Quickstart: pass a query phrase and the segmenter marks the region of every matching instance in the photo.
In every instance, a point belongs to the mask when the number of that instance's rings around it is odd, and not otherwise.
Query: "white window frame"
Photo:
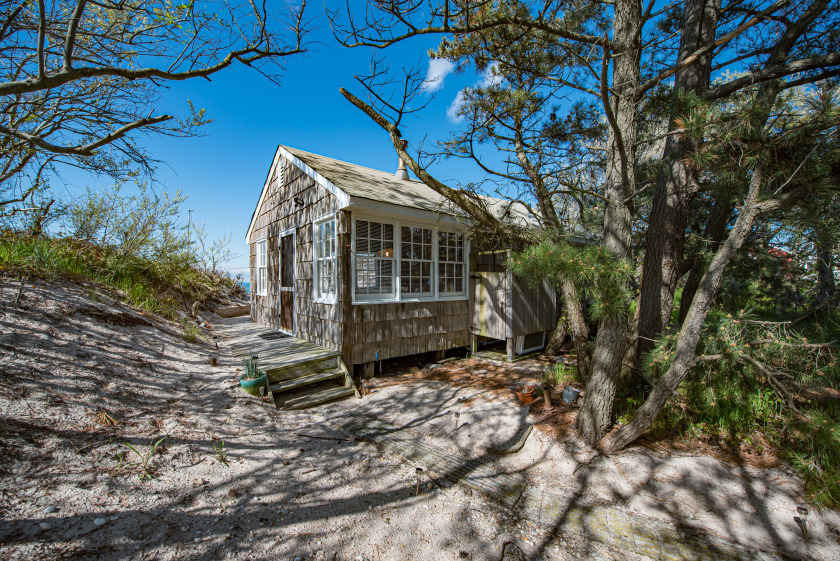
[[[337,226],[338,222],[336,213],[331,213],[313,220],[312,225],[312,242],[313,246],[312,250],[313,282],[313,301],[319,303],[336,304],[338,299],[338,281],[337,272],[338,266],[337,251],[338,247],[337,236]],[[318,235],[319,226],[329,222],[333,222],[332,257],[323,257],[320,253],[320,239]],[[324,294],[322,290],[321,281],[322,277],[319,265],[327,261],[332,261],[333,265],[332,270],[332,282],[335,292]]]
[[[393,281],[390,293],[382,294],[367,294],[359,295],[359,301],[367,303],[386,302],[390,302],[399,301],[399,257],[398,253],[399,249],[399,238],[398,240],[399,228],[396,222],[380,217],[354,216],[352,225],[351,260],[352,265],[351,276],[351,281],[353,298],[354,302],[356,298],[357,271],[356,242],[357,222],[361,220],[367,222],[374,222],[392,226],[394,235],[393,246],[394,257],[390,258],[392,265],[392,277]]]
[[[298,313],[297,302],[297,275],[294,273],[298,258],[297,239],[297,228],[294,227],[281,232],[277,235],[277,254],[278,260],[276,286],[277,288],[277,299],[276,303],[278,314],[278,331],[294,336],[297,331],[297,317]],[[293,253],[294,259],[292,264],[293,276],[294,279],[291,287],[292,297],[292,331],[285,330],[280,327],[282,310],[282,292],[288,292],[282,285],[283,264],[282,247],[282,238],[292,236]]]
[[[436,278],[434,268],[436,265],[436,259],[435,238],[437,235],[437,231],[434,227],[410,224],[401,222],[399,230],[399,255],[398,262],[400,282],[400,299],[426,298],[431,299],[435,294],[435,289],[434,285]],[[426,230],[430,231],[430,260],[408,258],[404,259],[403,255],[402,228]],[[429,263],[430,270],[429,274],[430,290],[425,292],[402,292],[403,285],[402,266],[403,262],[416,262],[420,264],[421,268],[423,263]],[[421,239],[421,246],[424,245]],[[413,275],[409,274],[409,278]]]
[[[451,230],[439,230],[435,232],[434,246],[436,259],[435,264],[437,268],[435,271],[434,279],[437,284],[435,290],[440,297],[462,297],[466,294],[468,289],[467,278],[467,273],[469,257],[468,250],[468,240],[465,233]],[[457,234],[462,236],[462,261],[441,261],[439,244],[440,240],[440,234],[448,234],[451,233]],[[440,291],[440,264],[463,265],[462,282],[462,290],[458,291]]]
[[[447,301],[464,300],[468,299],[469,257],[470,247],[470,239],[461,230],[433,220],[414,219],[398,220],[372,214],[353,212],[351,224],[351,304],[360,304],[408,302]],[[371,222],[377,222],[391,225],[394,229],[395,234],[394,245],[395,257],[394,262],[395,270],[393,292],[387,295],[378,295],[356,294],[356,224],[359,220]],[[402,293],[401,288],[402,277],[401,272],[402,263],[401,234],[403,226],[424,228],[432,230],[432,284],[433,292],[427,295],[407,294]],[[440,293],[438,283],[438,241],[440,232],[452,232],[462,234],[464,238],[463,261],[463,291],[459,293]]]
[[[260,296],[267,296],[267,238],[262,238],[256,241],[256,259],[255,268],[257,284],[257,289],[255,293]]]

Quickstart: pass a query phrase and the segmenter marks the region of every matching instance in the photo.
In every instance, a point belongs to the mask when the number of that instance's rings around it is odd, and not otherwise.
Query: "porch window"
[[[314,261],[314,295],[315,299],[335,301],[337,296],[336,285],[336,222],[334,217],[313,223]]]
[[[460,233],[453,233],[439,232],[438,237],[438,294],[451,296],[465,294],[465,280],[464,235]]]
[[[266,253],[267,241],[264,239],[257,242],[256,269],[256,277],[255,275],[256,285],[254,288],[255,293],[259,295],[267,295],[267,268]]]
[[[357,220],[355,224],[355,293],[358,298],[371,300],[391,298],[395,297],[395,251],[394,228],[393,224],[361,220]]]
[[[403,294],[431,296],[433,291],[432,276],[433,261],[432,244],[432,229],[404,226],[401,228],[400,261],[400,292]]]

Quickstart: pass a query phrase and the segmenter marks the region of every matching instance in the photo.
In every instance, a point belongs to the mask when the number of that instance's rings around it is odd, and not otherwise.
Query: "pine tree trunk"
[[[758,213],[758,196],[763,178],[763,168],[760,162],[753,173],[748,194],[744,205],[740,210],[739,216],[725,243],[719,248],[704,275],[677,340],[674,359],[669,369],[655,386],[645,402],[636,413],[630,422],[605,438],[601,447],[609,453],[622,449],[647,431],[690,370],[696,364],[696,349],[704,322],[725,269],[750,232],[754,221]]]
[[[577,368],[581,379],[585,384],[589,380],[591,364],[591,351],[589,347],[588,330],[583,313],[579,296],[576,288],[573,282],[564,278],[560,283],[561,293],[566,311],[569,330],[573,340],[577,357]]]
[[[684,248],[685,233],[690,202],[696,192],[695,171],[687,161],[697,148],[698,139],[680,134],[673,134],[667,138],[645,238],[645,253],[640,292],[638,329],[635,357],[636,365],[653,346],[653,342],[669,323],[678,282],[681,276]],[[679,55],[679,60],[683,61],[704,45],[715,39],[720,0],[686,0],[683,16]],[[676,97],[691,94],[701,96],[708,90],[712,56],[709,54],[678,72],[675,78]],[[677,98],[672,105],[669,127],[671,132],[679,128],[678,119],[684,115],[687,107]]]
[[[547,356],[557,356],[562,352],[562,348],[569,331],[567,327],[567,321],[565,317],[560,317],[558,322],[549,339],[545,346],[544,353]]]
[[[768,154],[760,154],[751,178],[748,193],[743,206],[739,210],[737,219],[724,244],[720,246],[700,282],[679,334],[672,364],[630,422],[604,439],[601,444],[604,451],[613,452],[622,449],[643,434],[652,424],[696,361],[696,350],[702,327],[726,267],[749,234],[758,211],[757,200],[764,174],[763,161],[770,158]],[[764,65],[769,68],[785,59],[790,51],[809,26],[826,8],[829,0],[815,0],[796,21],[788,25],[783,35],[779,38]],[[753,129],[758,139],[762,133],[781,88],[779,81],[769,81],[761,84],[752,113]]]
[[[824,233],[818,233],[817,238],[817,261],[816,265],[818,277],[817,294],[813,305],[818,306],[835,295],[836,291],[836,287],[833,268],[833,245],[828,235]]]
[[[617,56],[613,59],[612,88],[608,88],[606,66],[609,54],[605,56],[602,75],[601,96],[610,125],[608,131],[605,177],[605,196],[607,200],[602,238],[602,246],[620,260],[629,259],[632,228],[631,195],[634,188],[634,172],[637,114],[635,91],[640,79],[640,43],[642,19],[640,0],[616,0],[613,7],[615,12],[613,42],[617,47]],[[610,316],[600,322],[592,359],[591,370],[582,405],[577,418],[577,430],[582,439],[592,445],[596,445],[610,427],[617,382],[620,375],[621,362],[627,339],[627,320],[619,316]]]
[[[731,217],[734,206],[733,202],[728,198],[718,198],[714,204],[708,222],[704,231],[704,238],[710,242],[709,250],[713,251],[717,250],[726,232],[726,227]],[[689,308],[693,300],[705,268],[705,263],[700,258],[692,264],[682,295],[679,313],[679,325],[683,324]]]

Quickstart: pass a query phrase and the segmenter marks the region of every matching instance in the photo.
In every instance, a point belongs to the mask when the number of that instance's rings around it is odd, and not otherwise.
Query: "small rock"
[[[39,526],[40,530],[45,531],[52,529],[52,527],[50,523],[44,522],[42,523],[40,523]]]
[[[94,520],[94,524],[97,526],[101,526],[105,524],[106,524],[107,520],[104,518],[97,518]]]
[[[194,538],[193,542],[198,543],[201,541],[201,538]]]
[[[215,357],[210,357],[208,361],[209,365],[214,366],[218,366],[218,359]]]
[[[57,512],[58,508],[53,505],[49,505],[45,510],[46,515],[47,514],[51,514]]]
[[[521,549],[511,542],[507,542],[503,547],[502,561],[525,561],[525,556]]]

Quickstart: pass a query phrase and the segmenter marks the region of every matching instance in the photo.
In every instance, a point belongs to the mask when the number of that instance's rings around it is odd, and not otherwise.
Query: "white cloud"
[[[494,62],[482,73],[482,77],[478,84],[478,87],[483,88],[488,88],[499,84],[503,81],[503,77],[496,73],[498,67],[498,63]]]
[[[445,78],[455,70],[455,64],[447,59],[435,58],[429,60],[426,76],[422,86],[423,90],[429,93],[435,92],[443,88]]]
[[[455,124],[459,124],[464,120],[464,116],[459,114],[458,113],[465,101],[465,95],[464,90],[460,90],[453,101],[446,110],[446,114],[449,121]]]

